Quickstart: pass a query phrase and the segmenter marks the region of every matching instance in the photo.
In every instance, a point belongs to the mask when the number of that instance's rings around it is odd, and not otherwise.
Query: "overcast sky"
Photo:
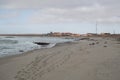
[[[0,0],[0,33],[45,33],[53,31],[54,32],[67,32],[82,33],[95,32],[96,23],[97,21],[98,33],[104,32],[108,32],[112,33],[117,32],[115,33],[120,33],[120,0]]]

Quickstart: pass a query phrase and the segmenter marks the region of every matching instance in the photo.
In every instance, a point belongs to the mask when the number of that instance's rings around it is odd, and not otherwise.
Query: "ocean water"
[[[3,57],[12,55],[21,54],[25,52],[37,49],[46,48],[50,48],[54,46],[58,43],[68,42],[69,41],[74,41],[71,39],[58,38],[52,37],[19,37],[13,36],[15,37],[9,37],[4,36],[0,37],[0,57]],[[32,43],[34,42],[47,42],[51,44],[44,46],[43,46]]]

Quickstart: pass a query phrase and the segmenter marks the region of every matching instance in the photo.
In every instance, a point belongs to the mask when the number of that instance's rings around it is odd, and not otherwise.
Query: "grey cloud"
[[[0,2],[2,6],[0,7],[3,8],[42,8],[49,7],[64,8],[68,8],[80,6],[90,6],[96,4],[96,3],[104,6],[113,6],[111,5],[115,6],[119,6],[120,0],[1,0]]]
[[[53,23],[60,22],[97,22],[95,21],[104,22],[120,22],[120,18],[117,17],[116,19],[116,15],[120,15],[119,14],[115,12],[111,13],[111,11],[107,10],[105,10],[107,9],[99,5],[93,5],[95,6],[87,7],[78,7],[69,9],[55,8],[51,8],[43,9],[37,12],[34,12],[36,13],[32,15],[29,20],[31,20],[30,24],[31,22],[36,23],[36,22],[39,23],[48,23],[51,22],[49,23],[53,22],[51,23],[55,22]],[[109,11],[109,15],[108,13]]]
[[[68,22],[74,21],[78,22],[85,21],[95,22],[93,21],[108,22],[120,22],[120,18],[115,18],[116,16],[120,16],[120,9],[119,11],[120,5],[119,6],[120,0],[1,0],[0,3],[1,3],[0,6],[1,9],[37,9],[41,11],[35,11],[35,14],[32,14],[28,20],[30,19],[30,22],[37,23],[41,23],[58,22]]]

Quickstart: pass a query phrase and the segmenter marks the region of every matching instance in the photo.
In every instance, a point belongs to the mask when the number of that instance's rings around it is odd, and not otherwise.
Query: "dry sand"
[[[120,80],[120,43],[119,45],[117,41],[114,41],[110,39],[94,38],[94,40],[89,40],[91,41],[85,40],[79,41],[71,43],[59,44],[58,46],[48,49],[36,50],[29,52],[28,52],[25,54],[14,56],[2,59],[0,59],[0,80]]]

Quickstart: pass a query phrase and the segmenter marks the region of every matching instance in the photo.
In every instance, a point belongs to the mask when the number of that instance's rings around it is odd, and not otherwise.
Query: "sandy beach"
[[[28,52],[24,54],[8,57],[0,59],[0,80],[120,80],[120,42],[115,41],[114,39],[100,38],[91,38],[91,40],[82,40],[70,43],[65,43],[59,44],[53,48],[36,50]]]

